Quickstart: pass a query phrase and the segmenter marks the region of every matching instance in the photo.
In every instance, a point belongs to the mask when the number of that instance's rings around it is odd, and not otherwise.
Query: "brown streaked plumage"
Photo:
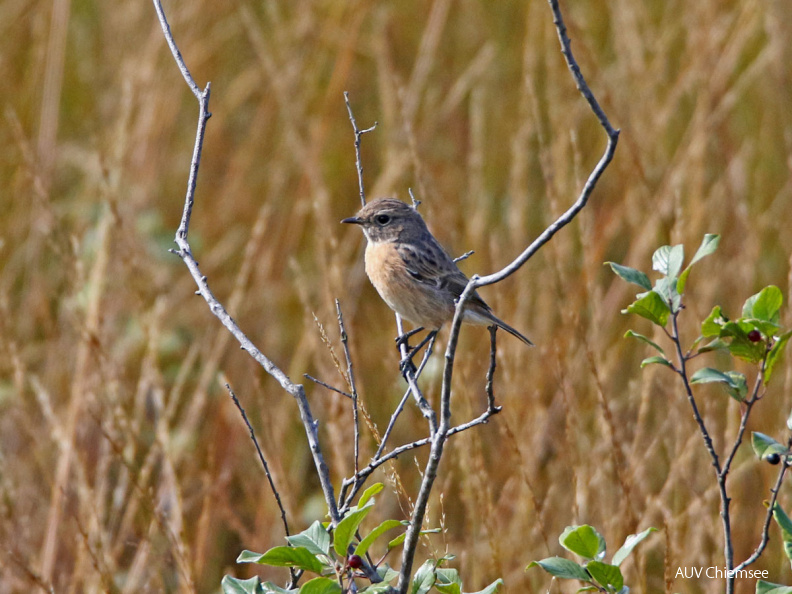
[[[456,301],[464,290],[469,280],[429,231],[421,215],[413,208],[397,199],[384,198],[371,201],[354,216],[341,222],[360,225],[366,237],[365,268],[369,279],[388,306],[406,320],[430,330],[436,330],[453,318]],[[477,325],[498,326],[528,344],[532,344],[528,338],[495,316],[487,305],[475,291],[465,306],[463,322]]]

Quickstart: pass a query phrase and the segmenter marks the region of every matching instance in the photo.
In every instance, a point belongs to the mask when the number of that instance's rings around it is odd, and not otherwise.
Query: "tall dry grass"
[[[167,253],[180,214],[197,109],[168,53],[151,5],[145,2],[7,1],[0,5],[0,77],[5,83],[0,130],[0,543],[0,591],[113,592],[216,591],[222,574],[250,575],[233,561],[242,547],[262,551],[283,541],[278,514],[241,421],[220,383],[228,378],[252,418],[295,529],[324,515],[294,404],[234,343],[207,310],[178,259]],[[689,338],[715,302],[734,314],[748,295],[773,282],[789,296],[792,126],[792,6],[783,0],[629,2],[593,0],[562,5],[581,67],[622,136],[618,152],[586,211],[518,274],[483,294],[503,318],[527,333],[539,346],[529,351],[503,337],[495,390],[505,410],[489,425],[452,439],[429,515],[447,531],[430,546],[453,552],[471,589],[503,576],[509,592],[574,591],[573,584],[553,585],[537,570],[522,572],[530,560],[561,553],[555,538],[568,523],[591,523],[604,532],[613,549],[627,534],[651,525],[666,531],[644,543],[624,570],[635,592],[717,592],[719,582],[673,579],[676,567],[722,565],[718,499],[712,472],[679,386],[665,369],[638,370],[644,349],[620,338],[629,326],[648,332],[647,325],[619,314],[631,290],[601,265],[607,259],[645,268],[654,247],[671,242],[695,248],[704,232],[722,233],[721,249],[692,275],[683,329]],[[294,378],[305,372],[339,383],[312,316],[313,312],[337,341],[333,298],[342,300],[364,404],[382,429],[403,387],[397,370],[392,317],[364,278],[359,234],[337,224],[358,206],[351,131],[341,94],[349,90],[359,124],[381,123],[364,141],[363,157],[369,196],[401,196],[412,186],[432,227],[453,253],[477,250],[462,268],[486,273],[506,263],[573,200],[606,141],[563,66],[548,9],[543,1],[251,2],[166,4],[175,36],[196,79],[213,81],[212,109],[198,185],[192,244],[211,285],[250,336]],[[742,447],[732,477],[737,558],[753,550],[773,471]],[[333,394],[311,386],[310,395],[335,480],[351,470],[351,413]],[[487,333],[466,329],[456,374],[455,420],[483,407]],[[791,367],[786,364],[749,426],[779,436],[790,406]],[[717,390],[701,390],[702,409],[720,448],[735,434],[739,409]],[[790,583],[792,577],[776,534],[759,564],[775,581]],[[411,494],[420,480],[415,461],[407,456],[378,477],[392,485],[397,475]],[[396,429],[396,439],[410,440],[423,424],[412,407]],[[399,516],[407,503],[389,488],[381,506]],[[440,379],[429,371],[423,385],[435,395]],[[283,573],[262,568],[261,575],[282,581]]]

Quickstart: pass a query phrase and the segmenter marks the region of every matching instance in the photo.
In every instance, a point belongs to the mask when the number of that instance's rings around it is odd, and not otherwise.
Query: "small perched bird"
[[[365,270],[371,282],[388,306],[406,320],[432,331],[437,331],[443,324],[453,318],[456,301],[465,289],[469,280],[430,232],[420,214],[412,207],[397,199],[381,198],[370,202],[353,217],[344,219],[340,222],[360,225],[366,237]],[[465,304],[463,321],[470,324],[500,327],[529,345],[533,344],[527,337],[495,316],[487,305],[475,291]]]

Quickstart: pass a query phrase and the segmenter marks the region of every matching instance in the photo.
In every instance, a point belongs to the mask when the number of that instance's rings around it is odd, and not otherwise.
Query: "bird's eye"
[[[385,214],[380,214],[375,217],[375,219],[376,223],[382,226],[386,225],[390,222],[391,218],[389,215]]]

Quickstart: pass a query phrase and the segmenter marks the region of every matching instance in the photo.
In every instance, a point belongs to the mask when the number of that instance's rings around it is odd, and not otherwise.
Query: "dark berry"
[[[359,569],[363,566],[363,562],[362,558],[358,555],[351,555],[348,560],[348,564],[351,568],[355,569]]]
[[[777,453],[772,453],[766,456],[766,458],[767,462],[773,465],[777,465],[780,461],[780,455]]]
[[[747,336],[748,336],[748,338],[751,342],[756,343],[762,340],[762,336],[760,332],[758,330],[754,329],[749,332]]]

